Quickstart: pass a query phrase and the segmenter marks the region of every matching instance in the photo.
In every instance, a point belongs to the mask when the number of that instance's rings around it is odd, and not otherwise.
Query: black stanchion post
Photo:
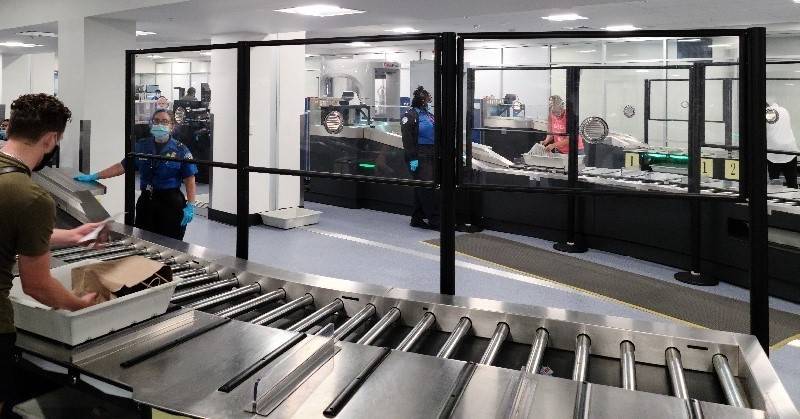
[[[689,153],[688,168],[688,193],[700,193],[700,168],[701,146],[705,141],[705,89],[706,67],[701,64],[696,64],[690,69],[689,86],[689,99],[690,105],[688,149]],[[693,285],[712,286],[720,284],[717,279],[701,273],[702,234],[701,211],[701,200],[694,199],[689,202],[690,208],[690,271],[677,272],[673,277],[678,281]]]
[[[456,151],[457,147],[455,143],[457,118],[455,113],[458,108],[455,89],[459,87],[457,83],[457,48],[456,35],[452,33],[443,33],[441,47],[441,97],[439,101],[441,107],[436,123],[441,126],[441,137],[437,138],[440,145],[439,163],[440,167],[441,214],[440,249],[440,294],[455,295],[455,220]]]
[[[750,230],[750,268],[749,272],[750,292],[750,331],[759,341],[765,352],[769,355],[769,290],[768,245],[766,142],[765,104],[766,98],[766,52],[765,27],[747,29],[746,36],[740,37],[743,53],[740,59],[740,93],[739,103],[744,105],[744,117],[739,121],[745,126],[740,130],[745,141],[747,154],[740,156],[740,160],[747,161],[746,170],[749,206]]]
[[[241,41],[237,47],[237,134],[236,138],[237,150],[237,185],[236,244],[236,257],[248,260],[249,244],[249,171],[245,168],[249,167],[249,132],[250,110],[250,47]]]
[[[135,176],[134,159],[127,155],[133,151],[133,144],[135,140],[133,129],[135,110],[135,101],[134,97],[135,85],[135,78],[134,67],[135,55],[133,51],[126,51],[125,64],[125,99],[124,124],[125,130],[124,139],[125,143],[124,147],[125,157],[124,192],[125,224],[129,226],[133,226],[135,221]]]
[[[578,169],[579,116],[580,67],[568,67],[566,71],[566,96],[567,130],[569,137],[568,172],[568,186],[573,189],[577,187]],[[588,250],[576,233],[578,221],[582,218],[577,216],[578,208],[577,197],[574,193],[570,193],[567,198],[567,237],[565,241],[553,244],[553,249],[568,253],[582,253]]]

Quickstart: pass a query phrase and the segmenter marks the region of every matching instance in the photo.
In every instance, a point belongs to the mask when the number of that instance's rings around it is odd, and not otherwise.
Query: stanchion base
[[[719,284],[719,280],[710,277],[697,272],[689,271],[685,271],[683,272],[679,272],[674,275],[674,278],[679,281],[687,284],[701,286],[715,286]]]
[[[584,246],[576,243],[570,242],[560,242],[554,244],[553,247],[556,250],[566,253],[585,253],[588,249]]]
[[[456,231],[460,232],[473,233],[482,232],[483,228],[477,225],[473,224],[458,224],[460,225],[456,225]]]

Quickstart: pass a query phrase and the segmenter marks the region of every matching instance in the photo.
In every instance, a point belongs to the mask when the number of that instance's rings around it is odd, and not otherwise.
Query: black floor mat
[[[456,236],[456,248],[457,252],[549,280],[597,294],[667,316],[712,329],[749,334],[749,304],[722,296],[609,267],[551,251],[544,250],[522,243],[481,233]],[[770,309],[770,345],[784,343],[787,339],[800,334],[800,316],[792,313]],[[428,240],[429,244],[438,245],[439,240]]]

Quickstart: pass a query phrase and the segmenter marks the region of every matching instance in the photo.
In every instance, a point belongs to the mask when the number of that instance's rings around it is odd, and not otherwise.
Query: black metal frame
[[[648,66],[554,66],[547,69],[567,69],[574,92],[568,95],[568,102],[574,105],[568,118],[570,141],[569,188],[518,187],[501,185],[470,184],[463,181],[461,159],[464,143],[463,132],[464,120],[463,63],[464,41],[468,39],[504,39],[664,37],[700,37],[737,36],[740,42],[740,77],[739,102],[743,109],[740,113],[740,131],[745,139],[743,156],[757,156],[766,154],[765,131],[761,101],[747,101],[751,97],[765,97],[765,32],[763,28],[745,29],[614,32],[568,32],[456,34],[450,33],[257,41],[126,51],[125,164],[125,190],[126,224],[133,225],[135,208],[134,157],[178,161],[189,161],[133,152],[133,135],[135,56],[141,54],[232,49],[237,49],[237,163],[209,161],[191,161],[195,164],[237,170],[237,256],[246,259],[248,255],[249,173],[260,173],[392,184],[440,189],[442,206],[440,290],[443,294],[455,294],[455,194],[458,189],[560,194],[572,200],[589,195],[627,196],[681,199],[694,202],[707,201],[748,202],[750,211],[751,307],[751,332],[768,348],[769,315],[767,273],[766,163],[761,159],[741,159],[742,173],[747,174],[740,180],[740,197],[712,197],[700,194],[694,187],[687,193],[644,192],[583,189],[576,187],[577,173],[578,112],[576,95],[581,69],[686,68],[686,65]],[[387,42],[409,40],[434,40],[436,50],[435,85],[437,150],[436,173],[432,182],[249,166],[249,132],[250,49],[254,47],[344,43],[353,42]],[[693,145],[696,149],[702,142],[694,141]]]

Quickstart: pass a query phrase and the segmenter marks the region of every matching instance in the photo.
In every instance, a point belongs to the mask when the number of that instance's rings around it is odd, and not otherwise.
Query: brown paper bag
[[[71,272],[72,290],[78,295],[94,292],[98,293],[95,302],[100,303],[125,295],[172,281],[171,269],[161,263],[139,256],[132,256],[116,260],[91,264],[73,268]]]

